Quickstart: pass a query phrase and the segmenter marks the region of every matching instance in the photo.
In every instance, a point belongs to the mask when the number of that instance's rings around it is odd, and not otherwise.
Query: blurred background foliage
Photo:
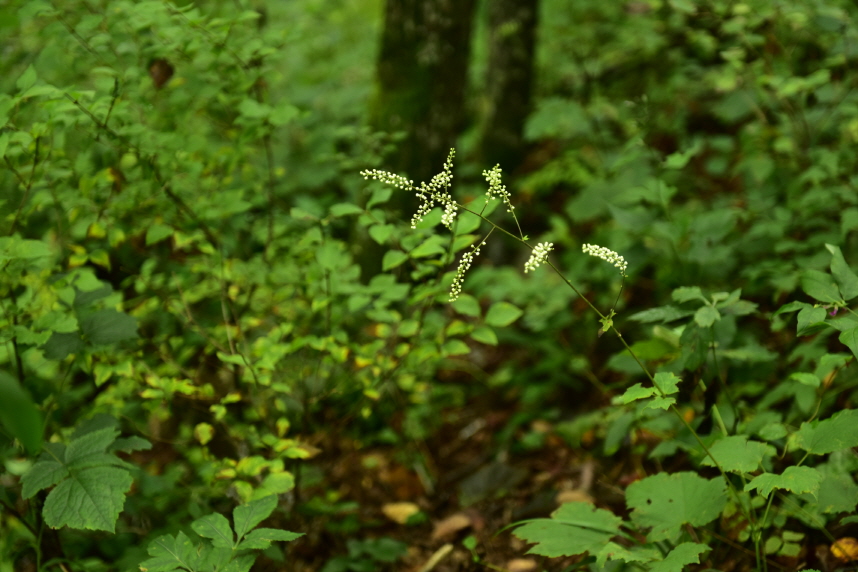
[[[795,423],[816,406],[817,393],[785,378],[796,367],[832,371],[830,331],[801,341],[774,311],[799,296],[801,271],[828,268],[827,243],[840,246],[848,262],[858,255],[856,6],[847,0],[580,0],[486,1],[396,0],[204,1],[183,5],[156,1],[34,0],[0,2],[0,241],[1,370],[18,381],[45,417],[45,440],[70,434],[78,421],[99,412],[119,417],[126,432],[146,436],[155,447],[131,459],[143,469],[113,537],[62,531],[57,542],[42,540],[43,557],[77,559],[87,569],[133,569],[145,553],[138,536],[174,530],[202,514],[270,493],[282,494],[284,523],[297,512],[336,523],[324,533],[341,544],[359,528],[338,492],[324,490],[324,459],[336,458],[340,442],[391,445],[431,483],[436,460],[425,446],[449,411],[484,399],[511,412],[496,449],[531,450],[543,442],[521,428],[536,419],[549,419],[565,439],[579,446],[585,433],[605,439],[603,453],[613,454],[636,423],[667,435],[679,427],[611,406],[611,396],[639,373],[615,339],[597,337],[598,321],[556,275],[546,270],[522,274],[529,251],[495,236],[466,278],[462,300],[446,305],[457,255],[481,237],[477,219],[464,217],[453,233],[437,232],[438,211],[410,230],[416,200],[362,180],[357,171],[381,167],[423,181],[440,171],[450,147],[457,147],[454,195],[460,202],[482,201],[481,171],[500,163],[525,235],[555,244],[557,265],[599,308],[611,308],[621,288],[616,270],[580,253],[582,243],[599,243],[623,254],[630,264],[616,319],[646,360],[714,387],[725,377],[735,389],[731,398],[700,391],[686,397],[690,415],[705,416],[707,404],[722,399],[730,423],[762,407],[778,422]],[[0,570],[34,570],[31,533],[13,515],[39,520],[15,491],[28,462],[4,444],[0,554],[9,555]],[[671,292],[682,285],[735,293],[747,304],[706,329],[688,321],[690,310],[641,315],[640,311],[672,304]],[[828,411],[851,405],[855,378],[847,369],[840,388],[819,402]],[[708,355],[709,340],[718,344],[720,359]]]

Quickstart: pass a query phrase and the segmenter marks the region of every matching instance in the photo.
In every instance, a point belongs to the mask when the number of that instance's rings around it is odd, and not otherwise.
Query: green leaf
[[[704,305],[697,310],[694,317],[696,323],[703,328],[708,328],[721,318],[719,311],[715,308],[708,305]]]
[[[799,311],[797,318],[797,335],[807,335],[815,332],[822,328],[825,321],[826,313],[825,309],[820,307],[812,307],[808,306]]]
[[[858,277],[846,262],[839,247],[826,243],[826,247],[832,255],[832,259],[830,267],[831,272],[835,279],[845,300],[849,300],[858,296]]]
[[[272,514],[277,505],[277,495],[269,495],[256,500],[236,507],[233,512],[233,518],[235,526],[235,531],[239,539],[244,538],[247,533]]]
[[[368,232],[371,238],[376,242],[381,245],[385,244],[396,229],[395,225],[387,224],[376,224],[369,228]]]
[[[497,302],[490,307],[485,317],[485,321],[488,325],[496,327],[506,327],[518,319],[524,313],[521,309],[507,302]]]
[[[553,513],[551,519],[536,519],[516,529],[513,534],[527,542],[537,544],[528,552],[550,557],[571,556],[587,552],[596,553],[613,537],[620,533],[621,518],[606,510],[596,508],[589,503],[574,502],[564,504]]]
[[[641,311],[629,316],[629,319],[645,323],[656,322],[666,323],[672,321],[691,315],[692,311],[683,310],[674,306],[663,306]]]
[[[442,346],[442,356],[468,355],[471,351],[469,346],[461,340],[457,339],[449,340]]]
[[[386,271],[398,267],[408,259],[408,255],[400,250],[387,250],[383,256],[382,265],[383,270]]]
[[[122,468],[106,466],[97,466],[78,471],[72,474],[58,485],[48,494],[43,511],[46,524],[54,529],[64,526],[82,529],[104,530],[113,533],[115,529],[115,523],[123,507],[126,495],[134,481],[128,471]]]
[[[675,398],[671,397],[666,397],[656,396],[649,402],[645,405],[645,409],[651,408],[652,409],[658,409],[667,410],[670,406],[675,404],[676,402]]]
[[[747,437],[737,435],[720,439],[709,447],[710,452],[725,471],[729,471],[742,473],[755,471],[759,468],[764,458],[776,455],[777,451],[773,446],[757,441],[749,441]],[[714,462],[707,456],[701,461],[701,465],[714,466]]]
[[[710,550],[709,546],[703,544],[688,542],[677,545],[661,562],[656,562],[650,565],[649,572],[682,572],[687,565],[700,563],[700,556]]]
[[[637,400],[651,397],[656,393],[656,389],[654,387],[644,388],[641,383],[636,383],[636,384],[628,388],[620,398],[621,403],[627,404]]]
[[[104,453],[108,446],[112,444],[120,431],[112,427],[106,427],[100,429],[88,432],[75,439],[72,440],[66,448],[64,460],[66,464],[79,460],[91,455]]]
[[[480,325],[482,326],[477,326],[471,334],[471,338],[481,343],[494,346],[498,345],[498,339],[496,334],[492,328],[486,325]]]
[[[296,533],[282,530],[267,528],[260,528],[251,531],[239,545],[237,550],[253,549],[264,550],[270,546],[271,542],[278,541],[292,541],[304,535],[303,533]]]
[[[660,372],[655,374],[654,379],[655,385],[659,387],[664,394],[670,395],[678,392],[678,383],[682,381],[673,372]]]
[[[782,474],[764,473],[760,474],[745,486],[744,491],[758,490],[762,496],[767,497],[775,489],[788,490],[796,494],[807,493],[817,495],[822,477],[817,469],[803,466],[789,466]]]
[[[795,372],[790,375],[789,379],[793,379],[805,385],[816,388],[820,386],[821,382],[820,378],[814,374],[805,372]]]
[[[364,210],[356,205],[349,203],[337,203],[339,204],[332,205],[329,210],[332,216],[339,217],[356,214],[361,214],[365,212]]]
[[[626,490],[626,503],[632,510],[631,519],[641,527],[653,527],[646,539],[652,542],[676,538],[680,532],[683,525],[702,526],[718,518],[727,503],[726,485],[722,477],[708,480],[691,471],[671,474],[659,473],[631,484]]]
[[[828,303],[835,303],[843,301],[839,288],[829,274],[815,270],[806,270],[803,274],[801,280],[801,286],[803,291],[808,295],[821,302]]]
[[[214,513],[200,518],[194,521],[191,525],[192,529],[202,537],[212,539],[212,545],[216,547],[228,548],[232,549],[234,542],[233,533],[228,520],[222,515],[218,513]]]
[[[645,563],[655,561],[662,557],[657,549],[635,546],[628,548],[623,547],[613,542],[608,542],[596,555],[596,564],[599,569],[604,570],[608,561],[641,562]]]
[[[785,313],[792,312],[806,308],[812,308],[811,305],[804,302],[797,301],[793,301],[782,306],[773,314],[773,317]]]
[[[460,294],[459,298],[454,302],[452,304],[453,308],[458,312],[464,315],[478,318],[481,314],[480,304],[474,296],[467,294]]]
[[[858,410],[843,410],[822,421],[804,422],[795,436],[796,445],[812,454],[821,455],[858,446]]]
[[[22,498],[28,499],[41,490],[48,488],[57,484],[67,477],[69,473],[67,468],[61,463],[56,461],[40,460],[26,473],[21,477],[22,487]]]
[[[840,342],[848,347],[857,358],[858,356],[858,327],[857,327],[841,332],[838,338]]]
[[[16,86],[20,91],[24,91],[28,89],[35,84],[37,79],[37,75],[35,69],[31,63],[24,72],[18,79],[16,82]]]
[[[96,345],[104,345],[137,338],[137,320],[127,314],[111,309],[102,309],[80,319],[81,330],[87,340]]]
[[[700,301],[707,302],[699,287],[680,287],[672,291],[672,297],[674,301],[681,303],[687,302],[695,299]]]
[[[148,246],[159,242],[173,235],[174,229],[169,226],[161,224],[152,224],[147,230],[145,240],[145,244]]]
[[[43,420],[40,412],[32,399],[13,377],[0,370],[0,422],[9,434],[19,441],[30,455],[36,455],[42,448],[43,428]]]
[[[173,572],[181,568],[185,570],[194,570],[198,568],[199,559],[196,548],[191,541],[183,532],[179,532],[176,536],[166,535],[160,537],[149,543],[147,550],[151,558],[141,563],[139,567],[142,572]]]

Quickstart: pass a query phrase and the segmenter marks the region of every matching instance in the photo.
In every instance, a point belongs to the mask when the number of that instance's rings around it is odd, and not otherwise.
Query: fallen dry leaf
[[[583,490],[577,489],[572,490],[560,491],[557,495],[555,499],[558,504],[561,504],[571,502],[582,502],[593,503],[595,499]]]
[[[432,534],[432,539],[435,540],[451,535],[459,531],[472,526],[473,522],[469,516],[463,513],[457,513],[440,521],[436,524]]]
[[[507,572],[529,572],[537,569],[538,564],[534,559],[517,558],[509,561],[506,565]]]
[[[399,524],[405,524],[410,517],[418,513],[420,509],[416,504],[408,502],[399,502],[395,503],[389,503],[382,506],[382,512],[390,519]]]
[[[858,540],[851,537],[843,537],[833,543],[830,549],[832,555],[842,562],[848,562],[858,560]]]

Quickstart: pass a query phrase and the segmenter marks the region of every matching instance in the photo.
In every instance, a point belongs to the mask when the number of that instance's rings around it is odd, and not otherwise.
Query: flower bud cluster
[[[583,252],[602,259],[612,264],[619,269],[622,276],[626,276],[627,263],[622,255],[621,257],[618,253],[607,248],[596,245],[584,244],[582,248]]]
[[[496,166],[490,170],[483,171],[483,175],[489,185],[485,195],[487,195],[486,204],[491,199],[496,198],[501,200],[507,207],[507,211],[511,213],[515,210],[510,201],[510,196],[505,186],[501,182],[501,170],[499,165]]]
[[[533,250],[529,259],[525,264],[525,273],[537,269],[541,264],[545,262],[549,254],[553,249],[553,243],[538,243]]]

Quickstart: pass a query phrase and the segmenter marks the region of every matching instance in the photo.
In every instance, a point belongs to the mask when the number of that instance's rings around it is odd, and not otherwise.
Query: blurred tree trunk
[[[535,39],[538,16],[538,0],[488,0],[489,50],[486,84],[488,111],[480,136],[479,151],[480,162],[487,168],[499,163],[506,173],[514,171],[524,159],[525,145],[523,135],[524,125],[531,108],[531,90],[534,73]]]
[[[384,168],[407,176],[416,182],[427,181],[442,168],[450,148],[454,146],[465,120],[464,98],[470,52],[471,31],[476,1],[472,0],[386,0],[385,18],[377,67],[378,90],[371,110],[371,123],[375,129],[390,132],[404,132],[404,137]],[[393,208],[408,213],[412,210],[414,198],[395,191],[390,204]]]

